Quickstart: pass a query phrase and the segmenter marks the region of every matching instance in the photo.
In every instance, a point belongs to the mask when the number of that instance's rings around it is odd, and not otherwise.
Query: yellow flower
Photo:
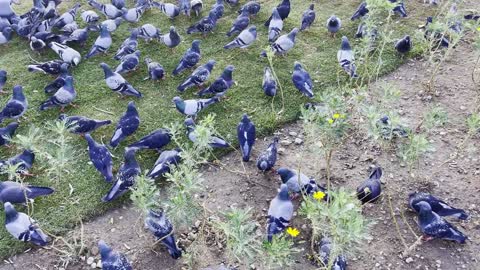
[[[334,119],[337,119],[341,117],[341,115],[337,113],[336,112],[333,116]]]
[[[298,229],[290,227],[289,226],[286,230],[287,234],[288,234],[293,237],[297,237],[299,234],[300,233]]]
[[[325,193],[321,191],[317,191],[313,194],[313,198],[319,201],[323,199],[325,197]]]
[[[334,120],[329,118],[328,120],[327,118],[327,120],[329,124],[333,124]]]
[[[480,27],[479,28],[478,26],[477,31],[480,31]]]

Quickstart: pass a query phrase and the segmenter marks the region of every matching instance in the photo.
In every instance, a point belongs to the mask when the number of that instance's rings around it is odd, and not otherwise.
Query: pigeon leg
[[[34,175],[34,174],[27,172],[22,172],[21,175],[31,177],[35,176]]]
[[[431,240],[435,238],[430,236],[424,235],[422,237],[422,241],[423,240],[426,242]]]
[[[8,94],[5,90],[4,92],[5,89],[1,89],[0,91],[0,95]]]
[[[62,112],[63,113],[65,109],[65,107],[63,106],[60,107],[60,112]]]
[[[78,105],[74,104],[75,103],[70,103],[70,105],[74,108],[78,108]]]

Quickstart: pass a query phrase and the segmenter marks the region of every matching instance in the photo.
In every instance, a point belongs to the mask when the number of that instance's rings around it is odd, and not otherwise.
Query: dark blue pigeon
[[[80,62],[81,60],[81,56],[79,52],[72,48],[63,44],[60,44],[56,42],[52,42],[48,44],[48,47],[52,49],[64,62],[69,64],[73,66],[77,66]]]
[[[181,37],[180,36],[177,32],[174,26],[170,26],[169,33],[164,34],[159,37],[160,42],[161,42],[170,48],[173,48],[179,45],[181,41]]]
[[[145,62],[147,66],[148,72],[148,77],[147,77],[143,80],[152,80],[156,81],[161,79],[165,79],[165,71],[162,65],[157,62],[151,61],[153,60],[149,58],[145,58]]]
[[[298,61],[295,61],[294,66],[294,70],[292,76],[292,81],[296,88],[304,95],[312,99],[314,95],[313,90],[313,83],[308,72],[306,71]]]
[[[131,33],[129,37],[125,40],[123,42],[120,47],[117,51],[114,57],[115,60],[119,60],[123,58],[123,57],[136,51],[138,44],[138,35],[139,31],[136,28],[131,30]]]
[[[7,75],[8,75],[7,71],[3,70],[0,70],[0,93],[5,93],[4,91],[4,87],[7,81]]]
[[[213,30],[216,26],[217,20],[217,16],[215,12],[210,12],[209,15],[204,17],[199,21],[191,26],[187,29],[187,34],[200,33],[204,35],[202,36],[206,36],[206,34],[213,31]]]
[[[267,96],[275,96],[277,91],[277,83],[270,68],[271,67],[265,67],[264,72],[263,80],[262,85],[264,92]]]
[[[433,23],[433,18],[431,17],[427,17],[427,21],[424,27],[425,29],[425,33],[424,35],[425,39],[429,40],[433,38],[436,42],[437,44],[433,46],[438,47],[438,45],[439,45],[445,48],[448,48],[450,44],[450,40],[442,33],[431,28],[429,25]]]
[[[340,29],[342,25],[341,21],[337,16],[333,15],[328,18],[326,26],[327,26],[327,30],[331,33],[334,38],[336,34]]]
[[[85,138],[88,144],[88,150],[90,159],[95,168],[100,172],[107,182],[111,182],[113,179],[113,175],[112,171],[113,167],[113,163],[111,154],[105,145],[97,143],[91,136],[89,133],[85,134]]]
[[[71,76],[71,74],[68,68],[70,67],[67,63],[63,63],[61,66],[61,72],[57,78],[51,83],[44,87],[44,89],[45,93],[49,93],[47,94],[53,93],[60,89],[60,88],[64,86],[65,82],[65,79],[69,76]]]
[[[225,94],[224,93],[220,93],[211,98],[195,100],[197,99],[185,100],[181,99],[183,98],[178,97],[174,97],[172,101],[179,112],[185,115],[190,116],[195,116],[202,110],[207,107],[211,105],[219,102],[221,97]]]
[[[405,8],[404,2],[397,2],[397,0],[389,0],[391,3],[397,3],[396,6],[391,10],[395,13],[397,13],[402,17],[406,17],[408,16]]]
[[[191,10],[193,10],[194,11],[196,16],[199,16],[203,8],[203,4],[202,0],[191,0]]]
[[[358,7],[356,11],[354,13],[351,18],[352,21],[360,18],[366,15],[369,11],[367,7],[367,3],[366,2],[362,2]]]
[[[370,174],[369,178],[364,181],[361,185],[357,187],[357,197],[362,203],[362,204],[375,202],[381,195],[381,184],[380,179],[382,175],[382,171],[381,167],[375,167]]]
[[[395,48],[398,52],[403,54],[407,53],[411,50],[412,46],[412,42],[410,37],[411,36],[407,35],[406,36],[399,40],[395,43]]]
[[[140,51],[138,50],[134,52],[134,53],[126,55],[121,59],[121,62],[117,67],[115,71],[116,73],[121,74],[127,73],[133,71],[137,69],[140,62]]]
[[[440,216],[452,216],[457,218],[461,220],[466,220],[469,215],[462,209],[452,207],[442,200],[428,193],[420,192],[414,192],[409,195],[409,206],[417,212],[419,212],[420,208],[416,203],[423,201],[428,203],[431,207],[433,212],[437,213]]]
[[[184,54],[181,59],[179,63],[172,73],[174,75],[176,75],[180,73],[186,69],[188,69],[192,68],[197,65],[201,58],[200,47],[199,48],[200,42],[199,40],[194,40],[192,43],[191,48],[188,49]]]
[[[256,129],[254,123],[248,118],[247,114],[243,114],[241,121],[237,127],[237,136],[239,141],[240,149],[242,153],[242,159],[245,163],[249,161],[251,152],[256,138]]]
[[[1,32],[4,28],[9,27],[11,27],[11,25],[10,21],[6,18],[4,18],[0,17],[0,30]]]
[[[181,257],[182,253],[180,249],[178,249],[173,232],[173,227],[171,223],[167,218],[165,212],[162,210],[149,210],[148,216],[145,221],[145,225],[154,235],[158,239],[162,239],[162,243],[167,249],[172,258],[177,259]]]
[[[177,88],[178,91],[182,92],[189,88],[195,85],[200,86],[205,82],[207,81],[210,75],[212,70],[216,63],[214,60],[210,60],[204,65],[200,66],[196,69],[193,72],[185,81],[180,84]]]
[[[188,118],[184,121],[184,123],[187,129],[187,136],[189,140],[195,143],[197,140],[197,135],[195,131],[195,124],[193,120],[194,119]],[[209,140],[210,141],[209,146],[213,148],[227,148],[231,146],[223,139],[217,136],[214,135],[213,134]]]
[[[98,243],[99,251],[101,256],[102,270],[134,270],[125,255],[121,253],[113,251],[113,249],[108,246],[102,239]]]
[[[18,123],[16,122],[10,122],[6,127],[0,128],[0,146],[7,145],[18,127]]]
[[[49,238],[39,227],[35,220],[26,214],[21,212],[17,212],[12,204],[8,202],[4,203],[5,221],[5,226],[8,232],[15,238],[21,241],[26,242],[30,242],[34,244],[40,246],[44,246],[48,244]]]
[[[61,67],[64,62],[60,60],[54,60],[46,62],[28,65],[28,71],[31,72],[41,72],[45,74],[56,75],[60,74],[62,71]]]
[[[212,7],[210,11],[210,13],[213,13],[219,20],[224,14],[224,7],[223,0],[216,0],[216,2]]]
[[[165,129],[161,128],[156,130],[142,138],[138,141],[128,146],[129,149],[135,149],[133,150],[144,149],[151,149],[159,151],[166,145],[171,142],[172,135],[168,129]]]
[[[65,80],[65,84],[52,96],[40,105],[40,109],[41,111],[57,106],[61,107],[61,111],[63,111],[65,106],[69,105],[76,97],[76,92],[73,86],[73,79],[71,76],[67,76]]]
[[[290,199],[288,191],[288,187],[285,183],[280,186],[280,190],[275,198],[271,201],[268,212],[267,231],[267,239],[270,243],[272,241],[273,235],[283,232],[288,225],[290,221],[293,216],[293,205]]]
[[[27,204],[27,199],[33,201],[36,197],[50,195],[55,191],[52,188],[46,187],[28,185],[17,182],[9,181],[4,181],[0,183],[0,202],[4,203],[7,202],[14,204]]]
[[[318,250],[319,258],[324,266],[328,266],[329,265],[331,249],[332,249],[332,243],[329,237],[324,236],[320,242],[318,246]],[[338,255],[334,262],[332,264],[331,270],[346,270],[347,266],[346,259],[344,255]]]
[[[261,8],[261,4],[256,1],[250,1],[246,3],[238,10],[238,14],[241,14],[244,10],[248,10],[249,14],[252,16],[254,16],[259,13],[259,12]]]
[[[128,136],[132,134],[139,128],[140,120],[138,112],[133,101],[129,101],[126,112],[122,116],[117,124],[115,131],[110,141],[110,146],[115,148],[122,141]]]
[[[277,7],[278,12],[282,20],[284,20],[289,16],[290,10],[290,0],[282,0],[282,1]],[[271,15],[267,21],[266,21],[264,25],[267,27],[268,27],[272,18],[272,16]]]
[[[139,98],[143,95],[136,89],[127,81],[119,74],[111,70],[111,69],[107,64],[103,63],[100,64],[104,72],[105,81],[107,86],[113,91],[123,96],[134,96]]]
[[[378,130],[378,131],[384,140],[391,140],[395,138],[399,138],[408,137],[409,131],[408,129],[400,125],[393,126],[389,117],[387,116],[383,116],[376,122],[376,126]]]
[[[90,133],[103,126],[111,124],[111,120],[100,120],[92,119],[82,116],[67,116],[66,114],[62,114],[58,117],[60,121],[64,121],[67,127],[71,133],[78,134],[83,134]]]
[[[7,26],[1,31],[0,32],[0,45],[8,43],[12,38],[13,36],[13,30],[12,28]]]
[[[99,54],[100,53],[105,53],[110,47],[112,43],[112,39],[110,33],[107,28],[107,27],[102,25],[100,28],[100,34],[96,40],[88,54],[87,54],[85,58],[87,59]]]
[[[314,22],[316,17],[316,14],[314,8],[314,4],[310,4],[309,9],[303,12],[301,25],[300,30],[301,31],[303,31],[311,27],[311,26]]]
[[[24,175],[30,175],[29,170],[33,165],[35,158],[35,154],[30,150],[24,150],[22,153],[10,158],[6,160],[0,160],[0,168],[4,168],[7,166],[15,166],[16,168],[16,173]]]
[[[276,162],[277,158],[277,149],[278,141],[279,141],[278,137],[275,137],[273,141],[264,152],[260,155],[259,156],[257,160],[257,168],[261,171],[263,172],[271,170],[274,166]]]
[[[58,6],[61,2],[62,1],[54,0],[44,0],[42,4],[46,7],[45,8],[43,12],[43,18],[46,19],[52,19],[57,17],[58,16],[57,11],[57,4]]]
[[[147,176],[153,179],[162,176],[166,173],[170,173],[170,169],[172,165],[177,165],[181,160],[181,149],[179,148],[175,148],[177,149],[169,150],[162,151],[155,163],[153,168],[148,172]]]
[[[210,94],[212,94],[225,93],[235,82],[232,77],[232,74],[234,70],[234,66],[232,65],[228,65],[224,70],[221,76],[220,76],[208,87],[198,93],[199,96],[204,96]]]
[[[238,5],[239,1],[240,0],[225,0],[226,4],[227,3],[232,7]]]
[[[290,191],[298,194],[302,192],[306,194],[306,195],[310,195],[317,191],[322,190],[322,189],[315,181],[315,180],[310,178],[304,174],[295,170],[290,169],[286,168],[279,168],[277,171],[281,178],[282,183],[286,184]]]
[[[123,164],[119,168],[115,178],[115,181],[109,192],[102,199],[103,202],[108,202],[120,196],[133,187],[136,181],[137,176],[139,176],[141,172],[140,167],[135,158],[135,149],[126,149],[124,156],[124,160]]]
[[[72,8],[63,14],[54,21],[53,26],[59,29],[64,27],[64,26],[73,22],[74,22],[77,14],[78,9],[81,5],[80,3],[76,3]]]
[[[182,13],[189,17],[190,17],[191,7],[190,0],[178,0],[179,4],[179,8]]]
[[[240,32],[247,28],[250,23],[250,19],[249,15],[248,10],[244,10],[235,20],[232,25],[231,29],[226,34],[229,38],[233,33]]]
[[[432,211],[430,204],[424,201],[419,201],[415,206],[419,208],[418,224],[422,232],[426,236],[427,240],[436,238],[448,240],[455,241],[462,244],[466,242],[467,238],[465,235],[452,225],[441,217],[436,213]]]
[[[17,119],[21,117],[26,111],[28,107],[28,102],[23,92],[23,87],[19,85],[16,85],[13,89],[13,93],[12,97],[8,100],[4,107],[0,112],[0,123],[5,119]]]
[[[153,7],[157,8],[165,14],[169,19],[173,19],[180,14],[180,8],[174,4],[172,3],[154,2],[152,3]]]
[[[88,4],[99,11],[103,14],[109,19],[114,19],[122,16],[124,12],[120,9],[111,4],[103,4],[98,2],[94,0],[88,0]]]
[[[115,6],[116,8],[120,10],[125,7],[125,0],[111,0],[111,4]]]

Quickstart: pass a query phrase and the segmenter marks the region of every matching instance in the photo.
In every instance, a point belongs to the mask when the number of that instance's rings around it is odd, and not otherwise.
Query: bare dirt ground
[[[393,223],[387,197],[383,196],[377,203],[368,205],[364,208],[365,215],[375,223],[371,230],[372,240],[364,243],[361,251],[354,257],[348,257],[348,269],[442,269],[446,270],[463,269],[480,270],[480,221],[479,217],[480,193],[480,141],[478,137],[466,143],[465,148],[456,158],[444,164],[457,149],[466,136],[465,120],[475,106],[475,89],[470,76],[476,57],[470,45],[463,43],[455,49],[452,57],[442,66],[437,83],[438,94],[430,99],[423,94],[423,84],[430,74],[422,60],[412,60],[382,80],[396,85],[403,94],[393,109],[399,111],[408,126],[415,129],[431,104],[437,104],[448,112],[449,122],[443,127],[435,129],[427,135],[435,150],[427,155],[421,162],[413,177],[409,175],[408,170],[393,153],[381,152],[362,131],[350,136],[333,157],[333,183],[335,187],[344,186],[353,189],[368,176],[368,170],[371,165],[378,164],[384,168],[384,194],[390,194],[395,215],[399,222],[400,229],[408,244],[415,242],[415,238],[401,218],[401,212],[416,233],[420,234],[415,223],[415,215],[406,208],[407,197],[410,192],[418,190],[431,192],[457,207],[466,209],[472,217],[466,222],[454,223],[469,236],[470,241],[463,245],[437,240],[424,243],[402,258],[400,254],[404,249]],[[133,263],[134,269],[186,269],[182,260],[174,261],[160,245],[151,250],[154,239],[142,229],[142,223],[138,221],[139,214],[130,207],[126,206],[84,224],[84,234],[87,253],[83,261],[68,265],[67,269],[91,269],[90,263],[99,261],[98,249],[94,248],[96,241],[103,239],[117,250],[125,253]],[[222,166],[208,166],[204,172],[207,188],[204,196],[207,208],[213,210],[225,210],[232,206],[253,208],[258,221],[263,228],[265,222],[264,216],[270,199],[275,196],[279,181],[275,174],[259,174],[253,161],[245,164],[249,176],[244,175],[239,153],[230,153],[221,159]],[[58,251],[49,248],[33,250],[10,258],[10,262],[0,266],[0,270],[15,269],[58,269],[61,262]],[[292,144],[282,146],[284,150],[276,166],[294,167],[298,165],[300,154],[308,145],[294,143],[295,138],[302,139],[300,124],[291,124],[278,131],[281,140],[289,140]],[[202,262],[197,269],[225,262],[223,248],[215,244],[206,249]],[[305,173],[324,183],[324,172],[316,172],[311,165],[316,157],[308,155],[303,161]],[[297,263],[288,269],[316,269],[304,256],[309,252],[306,244],[298,243],[299,248],[304,246],[305,252],[298,256]],[[292,224],[302,232],[297,241],[308,240],[308,227],[300,217],[295,217]],[[254,161],[260,149],[264,149],[272,138],[258,139],[253,157]],[[372,94],[378,85],[371,85]],[[378,95],[371,95],[374,103]],[[181,239],[181,246],[189,241]]]

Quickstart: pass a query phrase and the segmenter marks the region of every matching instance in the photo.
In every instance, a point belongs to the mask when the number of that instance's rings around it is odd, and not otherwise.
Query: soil
[[[348,257],[348,269],[465,269],[480,270],[480,221],[479,217],[480,193],[480,138],[476,137],[466,142],[463,149],[456,149],[466,138],[466,119],[475,107],[476,90],[471,78],[471,73],[476,57],[470,44],[462,43],[454,51],[451,58],[442,66],[436,85],[437,92],[433,97],[425,94],[423,83],[427,81],[430,73],[423,60],[411,60],[397,70],[370,87],[372,102],[378,100],[377,87],[385,81],[395,85],[401,92],[401,98],[392,109],[398,111],[409,127],[414,128],[418,126],[423,116],[434,103],[448,112],[449,120],[446,125],[429,132],[428,137],[435,150],[427,154],[411,176],[405,165],[391,152],[383,152],[369,139],[365,132],[359,132],[349,137],[334,155],[332,164],[333,186],[343,186],[353,189],[367,177],[370,166],[377,164],[384,168],[384,195],[390,194],[394,213],[403,236],[410,246],[416,239],[402,219],[400,212],[418,236],[420,233],[415,222],[415,214],[406,206],[408,193],[418,190],[430,192],[457,207],[466,209],[472,217],[466,222],[451,221],[471,239],[464,245],[438,240],[423,243],[405,256],[401,256],[404,247],[395,228],[389,208],[388,196],[383,196],[376,204],[369,204],[364,207],[364,214],[375,223],[371,229],[372,239],[362,245],[361,251],[354,257]],[[172,260],[164,248],[159,245],[152,249],[153,237],[144,231],[138,213],[130,206],[124,206],[83,225],[87,255],[78,262],[72,262],[66,269],[92,269],[87,261],[97,262],[100,258],[94,244],[101,238],[117,250],[125,253],[132,262],[134,269],[187,269],[181,260]],[[204,169],[207,191],[204,195],[207,208],[213,210],[225,210],[232,206],[253,208],[259,223],[265,226],[265,214],[270,200],[275,196],[279,181],[276,175],[259,173],[253,162],[245,163],[245,169],[249,176],[244,174],[240,155],[234,152],[221,158],[221,166],[208,166]],[[61,253],[53,248],[66,250],[64,246],[55,245],[44,249],[36,249],[10,258],[9,262],[0,266],[0,270],[15,269],[61,269]],[[276,166],[294,167],[298,165],[300,153],[307,149],[308,145],[294,143],[295,138],[302,138],[302,131],[298,122],[286,126],[276,132],[281,140],[289,140],[292,144],[282,146],[284,153],[280,155]],[[306,258],[309,236],[308,227],[299,216],[293,218],[293,226],[300,228],[299,244],[305,251],[297,257],[297,263],[287,269],[316,269]],[[226,260],[223,247],[215,245],[204,248],[202,258],[197,268],[219,265]],[[303,160],[304,172],[324,184],[325,171],[316,171],[309,163],[319,157],[308,154]],[[270,137],[257,140],[252,161],[272,141]],[[74,234],[79,235],[79,229]]]

